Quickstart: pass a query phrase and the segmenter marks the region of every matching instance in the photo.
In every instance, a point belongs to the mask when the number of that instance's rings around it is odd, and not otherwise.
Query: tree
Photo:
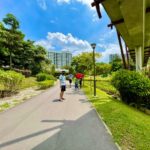
[[[96,63],[96,74],[99,75],[108,75],[111,71],[111,65],[106,63]]]
[[[23,70],[26,71],[32,72],[32,74],[36,74],[40,72],[43,72],[52,73],[55,69],[51,64],[50,60],[47,58],[47,54],[46,50],[42,46],[36,45],[35,46],[34,41],[28,40],[24,40],[25,35],[19,30],[19,22],[14,15],[10,14],[7,14],[2,23],[0,21],[0,67],[9,65],[11,70],[12,69],[19,70],[23,72]]]
[[[19,22],[13,14],[8,13],[4,19],[3,20],[4,23],[9,26],[10,30],[13,31],[17,30],[19,27]]]
[[[3,21],[6,26],[8,26],[8,28],[2,27],[1,29],[3,30],[2,35],[2,39],[1,43],[3,46],[3,48],[8,50],[9,52],[9,63],[11,69],[12,67],[12,59],[14,55],[15,51],[17,51],[18,48],[21,47],[20,42],[21,44],[21,40],[22,42],[24,38],[24,34],[20,31],[16,30],[19,28],[19,23],[17,19],[11,14],[7,14],[5,18],[4,17]],[[4,33],[6,34],[3,34]]]
[[[34,61],[31,67],[32,72],[33,74],[37,74],[38,72],[42,72],[42,62],[44,61],[48,63],[46,64],[50,64],[50,62],[46,57],[46,53],[47,55],[45,48],[41,47],[43,46],[36,45],[35,47],[34,45],[34,56],[33,54]]]
[[[124,68],[123,67],[122,61],[119,55],[115,55],[113,59],[112,59],[110,63],[111,65],[111,71],[116,71],[122,69],[120,68]]]
[[[34,57],[33,59],[34,53],[34,41],[28,40],[26,41],[22,41],[21,44],[21,48],[19,49],[17,54],[14,55],[18,58],[18,64],[17,61],[15,65],[18,69],[18,67],[24,69],[31,69],[31,67],[34,62]]]
[[[91,52],[84,52],[79,55],[74,57],[73,58],[72,65],[76,72],[80,72],[85,74],[87,73],[91,73],[89,74],[93,73],[93,53]],[[95,53],[95,57],[96,59],[100,57],[101,56],[100,53]]]
[[[4,38],[7,33],[5,29],[3,24],[1,22],[0,25],[0,66],[5,65],[7,65],[7,63],[9,60],[9,53],[8,48],[4,47],[4,43],[6,42],[6,38]]]

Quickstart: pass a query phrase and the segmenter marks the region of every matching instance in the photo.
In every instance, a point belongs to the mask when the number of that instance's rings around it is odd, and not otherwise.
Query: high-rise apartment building
[[[64,66],[70,66],[71,64],[72,59],[72,55],[69,51],[57,52],[53,51],[49,51],[48,53],[48,57],[52,62],[55,66],[56,68],[60,68]]]

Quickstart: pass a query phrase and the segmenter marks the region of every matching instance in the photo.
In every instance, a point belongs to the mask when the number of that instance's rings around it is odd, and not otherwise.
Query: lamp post
[[[96,82],[95,77],[96,73],[95,66],[95,52],[96,44],[94,43],[92,43],[91,46],[93,50],[93,60],[94,74],[94,96],[96,96]]]

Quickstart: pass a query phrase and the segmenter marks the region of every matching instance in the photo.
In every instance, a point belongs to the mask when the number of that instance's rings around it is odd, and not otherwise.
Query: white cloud
[[[44,10],[48,10],[47,9],[46,1],[44,0],[37,0],[38,5]]]
[[[115,43],[106,43],[108,44],[104,43],[106,44],[98,44],[98,47],[104,50],[102,53],[102,56],[99,60],[99,61],[104,62],[109,62],[109,55],[112,54],[120,54],[120,49],[119,44]]]
[[[48,50],[69,50],[74,56],[79,54],[83,52],[87,52],[92,51],[90,44],[88,41],[80,39],[76,37],[75,37],[70,33],[66,34],[66,35],[62,33],[58,32],[52,33],[53,32],[48,32],[47,37],[45,39],[37,41],[36,44],[40,45],[44,47]],[[98,61],[105,62],[109,62],[109,55],[112,54],[120,54],[120,48],[118,43],[108,43],[105,37],[103,42],[98,43],[97,46],[96,50],[100,49],[101,50],[104,52],[101,52],[102,56]],[[111,32],[107,34],[112,34],[112,30]],[[124,48],[124,45],[123,46]]]
[[[99,41],[103,43],[104,42],[109,40],[110,39],[111,39],[116,36],[116,30],[113,28],[112,30],[108,30],[108,29],[103,32],[105,34],[101,34],[101,36],[99,40]]]
[[[86,51],[90,51],[92,50],[90,45],[86,40],[82,40],[75,37],[70,33],[69,33],[66,35],[62,33],[58,32],[53,33],[49,32],[48,33],[48,34],[45,40],[41,40],[36,42],[36,44],[38,44],[44,46],[46,49],[51,50],[69,50],[74,55],[76,55]]]
[[[82,4],[87,6],[92,9],[93,9],[91,6],[91,2],[92,4],[93,0],[57,0],[57,3],[60,4],[64,3],[68,4],[73,2],[77,2],[82,3]]]
[[[70,0],[57,0],[57,3],[61,4],[62,3],[70,3]]]
[[[97,13],[94,13],[92,17],[92,21],[95,22],[99,21],[99,19]]]
[[[51,43],[46,40],[41,40],[36,42],[35,41],[35,45],[40,45],[46,48],[47,49],[54,49],[54,48],[51,44]]]
[[[88,6],[91,7],[91,2],[92,4],[93,0],[76,0],[74,1],[81,2],[83,4]]]

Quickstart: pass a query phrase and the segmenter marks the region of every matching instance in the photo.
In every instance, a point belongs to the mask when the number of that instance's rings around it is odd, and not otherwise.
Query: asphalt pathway
[[[7,111],[0,114],[0,150],[117,150],[117,148],[111,137],[102,122],[97,115],[95,111],[87,100],[85,96],[82,91],[75,91],[73,87],[71,88],[67,88],[65,95],[66,99],[62,102],[58,101],[60,89],[58,83],[57,85],[47,90],[41,94]]]

